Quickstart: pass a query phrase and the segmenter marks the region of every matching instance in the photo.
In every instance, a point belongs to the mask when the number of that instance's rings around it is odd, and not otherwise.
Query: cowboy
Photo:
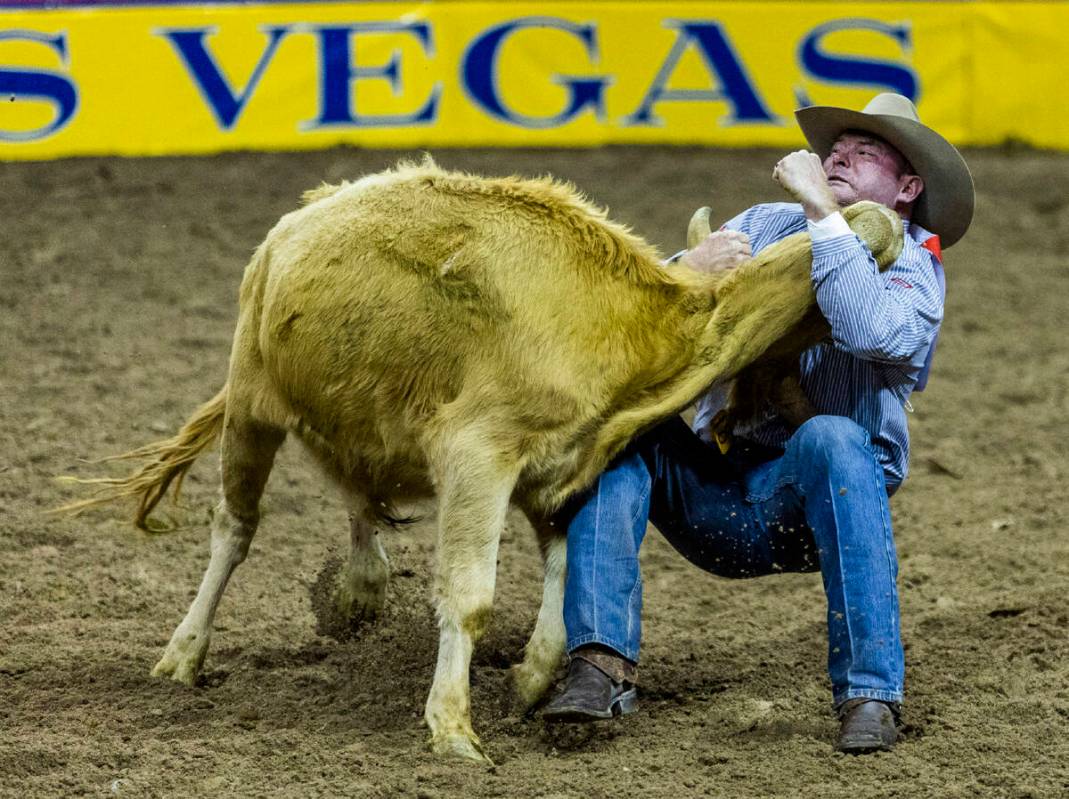
[[[838,750],[856,753],[891,749],[895,743],[905,676],[896,586],[897,566],[888,501],[906,476],[909,450],[905,415],[911,391],[923,385],[944,308],[940,248],[954,245],[970,227],[974,198],[971,174],[955,147],[921,122],[912,101],[898,94],[879,94],[860,112],[820,105],[800,109],[795,116],[813,152],[795,151],[777,162],[772,177],[797,201],[751,207],[680,258],[685,266],[704,271],[727,269],[789,234],[808,230],[812,240],[812,280],[819,307],[831,326],[831,337],[801,355],[801,385],[816,414],[795,428],[770,403],[747,428],[732,431],[733,446],[724,454],[709,441],[709,425],[725,400],[725,387],[715,385],[699,402],[692,429],[677,417],[635,440],[563,514],[568,526],[568,566],[564,612],[570,663],[562,692],[543,711],[549,722],[602,720],[635,710],[642,588],[637,555],[649,520],[692,564],[721,577],[744,578],[783,572],[821,571],[827,600],[828,666],[834,707],[840,719]],[[865,246],[847,225],[839,209],[861,200],[877,201],[898,212],[906,226],[904,248],[896,262],[881,274]]]

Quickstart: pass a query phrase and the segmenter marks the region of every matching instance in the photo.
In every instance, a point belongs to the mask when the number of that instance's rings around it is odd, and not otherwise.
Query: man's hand
[[[816,154],[804,150],[790,153],[779,161],[774,168],[773,177],[793,198],[802,204],[807,219],[817,222],[840,210],[835,197],[829,185],[821,160]]]
[[[734,268],[752,256],[749,238],[746,234],[737,231],[723,230],[712,233],[696,247],[688,251],[679,259],[685,265],[702,273],[717,273]]]

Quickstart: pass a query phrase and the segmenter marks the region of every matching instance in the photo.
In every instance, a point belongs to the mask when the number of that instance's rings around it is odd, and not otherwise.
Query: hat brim
[[[971,174],[963,158],[954,146],[933,130],[919,122],[900,116],[865,113],[831,106],[811,106],[795,111],[796,119],[811,148],[823,159],[827,158],[836,139],[846,130],[859,130],[874,134],[895,147],[912,165],[916,173],[924,182],[925,188],[913,208],[912,219],[925,228],[939,235],[942,247],[947,248],[960,240],[970,226],[974,211],[975,193]]]

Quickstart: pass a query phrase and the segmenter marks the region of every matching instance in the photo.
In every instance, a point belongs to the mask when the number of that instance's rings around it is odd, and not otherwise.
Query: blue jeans
[[[703,442],[677,416],[636,440],[605,470],[596,483],[562,510],[561,523],[568,523],[567,574],[564,610],[568,651],[592,642],[606,646],[637,663],[641,636],[642,585],[638,554],[649,520],[688,561],[721,577],[745,578],[777,573],[821,570],[827,599],[828,667],[835,705],[859,696],[899,703],[903,696],[904,658],[899,632],[896,556],[892,534],[886,481],[866,431],[846,417],[816,416],[798,428],[782,452],[738,439],[727,456]]]

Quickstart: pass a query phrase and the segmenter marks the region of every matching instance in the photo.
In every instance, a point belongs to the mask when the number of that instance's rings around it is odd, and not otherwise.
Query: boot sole
[[[581,706],[559,707],[543,712],[543,717],[546,722],[555,723],[584,723],[607,720],[616,717],[629,714],[637,710],[637,691],[634,687],[615,698],[608,710],[599,710]]]
[[[847,754],[865,754],[879,751],[888,752],[893,750],[895,743],[878,738],[865,738],[846,741],[840,741],[837,747],[838,751]]]

